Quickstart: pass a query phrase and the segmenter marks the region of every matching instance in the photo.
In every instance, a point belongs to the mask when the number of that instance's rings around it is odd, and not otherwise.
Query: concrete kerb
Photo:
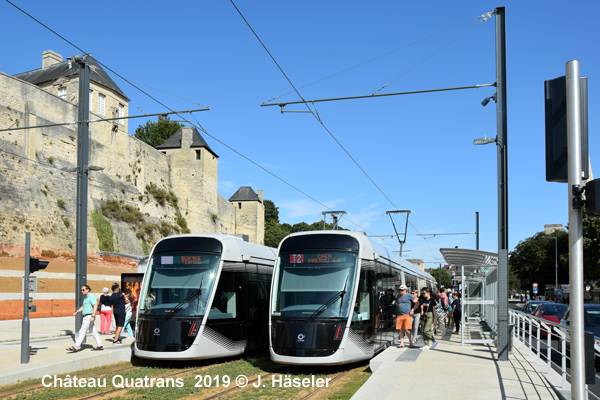
[[[133,344],[109,348],[105,347],[105,350],[92,352],[87,348],[79,354],[66,354],[58,360],[54,359],[49,361],[31,362],[28,364],[16,364],[19,365],[9,369],[4,369],[0,375],[0,386],[12,384],[32,379],[41,379],[45,376],[51,376],[63,374],[114,364],[125,361],[131,361],[133,348]],[[72,344],[72,341],[67,339],[59,342],[61,347]],[[13,364],[18,361],[12,357]],[[20,345],[18,348],[20,353]]]
[[[513,346],[513,351],[518,351],[536,370],[546,381],[548,384],[554,391],[561,400],[571,400],[571,386],[569,382],[566,382],[564,387],[562,387],[562,376],[553,369],[551,368],[549,374],[547,371],[547,364],[540,362],[537,356],[524,344],[518,340],[515,340]]]

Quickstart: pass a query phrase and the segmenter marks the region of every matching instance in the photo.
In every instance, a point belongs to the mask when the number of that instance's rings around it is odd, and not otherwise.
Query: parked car
[[[600,304],[584,304],[584,327],[585,331],[593,332],[596,337],[600,337]],[[568,308],[561,319],[560,323],[564,325],[570,325],[570,308]]]
[[[531,300],[526,303],[521,310],[523,312],[527,314],[532,314],[538,306],[538,305],[546,303],[550,304],[554,304],[554,303],[547,301]]]
[[[533,316],[539,317],[555,323],[560,324],[560,318],[562,318],[569,308],[569,306],[565,304],[554,303],[550,302],[543,302],[536,305],[532,313]],[[546,336],[548,332],[544,329],[541,329],[541,336]]]
[[[595,350],[596,354],[595,361],[596,371],[600,371],[600,358],[598,355],[600,352],[600,304],[584,304],[584,330],[587,332],[592,332],[595,337]],[[570,309],[569,307],[560,321],[562,325],[570,326]],[[569,357],[570,351],[570,343],[567,341],[567,354]],[[561,329],[569,338],[569,333],[567,329],[561,328]],[[569,366],[570,362],[568,359],[567,366]]]

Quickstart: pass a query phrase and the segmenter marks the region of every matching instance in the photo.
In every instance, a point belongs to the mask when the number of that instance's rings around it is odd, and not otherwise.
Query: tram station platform
[[[545,374],[545,365],[536,364],[528,348],[515,341],[508,361],[498,361],[496,348],[489,345],[481,345],[469,344],[461,346],[460,334],[452,334],[450,330],[441,337],[437,337],[438,345],[432,350],[419,350],[424,344],[421,338],[414,348],[399,348],[392,346],[371,360],[370,365],[373,374],[355,394],[351,400],[391,399],[451,396],[462,400],[499,399],[570,399],[570,387],[560,388],[561,377],[554,370],[549,375]]]
[[[112,345],[114,335],[101,335],[104,346],[104,351],[92,351],[92,347],[96,345],[90,333],[77,353],[71,353],[65,350],[74,344],[75,317],[60,317],[58,318],[32,319],[30,323],[30,356],[29,363],[21,364],[21,320],[0,321],[0,350],[1,354],[0,371],[0,386],[19,382],[30,379],[40,379],[45,375],[55,375],[108,365],[131,359],[133,339],[122,339],[123,345]],[[99,328],[99,320],[95,327]]]
[[[560,381],[560,377],[556,372],[549,376],[542,372],[544,366],[536,364],[526,347],[515,341],[508,361],[498,361],[495,348],[485,345],[461,345],[460,336],[449,332],[438,338],[438,346],[433,350],[418,350],[424,345],[421,339],[414,349],[390,347],[369,362],[373,374],[351,399],[356,400],[411,398],[435,395],[453,395],[461,399],[570,399],[570,387],[561,388],[553,384]],[[100,336],[105,344],[103,351],[91,351],[95,343],[90,334],[79,352],[73,354],[64,350],[73,344],[74,317],[31,320],[30,361],[26,364],[21,364],[21,321],[0,321],[0,349],[2,356],[0,367],[0,386],[31,379],[40,379],[45,375],[63,374],[130,360],[132,352],[132,339],[123,340],[123,345],[117,346],[112,345],[112,335]]]

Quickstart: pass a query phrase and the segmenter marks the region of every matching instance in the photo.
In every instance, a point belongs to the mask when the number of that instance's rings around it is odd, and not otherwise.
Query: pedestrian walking
[[[77,352],[81,349],[81,345],[88,331],[89,330],[96,342],[97,346],[92,349],[95,350],[103,350],[102,342],[100,336],[97,331],[95,325],[95,317],[97,310],[97,301],[95,296],[90,294],[91,288],[87,285],[83,285],[81,288],[81,292],[84,297],[83,304],[80,308],[73,313],[74,317],[78,312],[82,312],[83,317],[81,326],[74,345],[66,349],[73,353]]]
[[[110,328],[112,317],[112,305],[110,300],[109,289],[106,287],[102,289],[103,294],[99,298],[100,309],[101,325],[100,330],[100,334],[110,334]]]
[[[411,294],[417,299],[418,305],[414,310],[413,316],[412,327],[412,344],[415,345],[418,341],[418,330],[420,323],[421,312],[422,306],[422,299],[419,295],[419,291],[415,289]]]
[[[446,328],[450,327],[451,329],[454,327],[453,312],[453,308],[452,304],[454,300],[453,293],[450,291],[448,294],[448,302],[449,306],[448,307],[448,311]]]
[[[423,321],[423,326],[422,330],[425,346],[420,349],[425,350],[434,349],[437,345],[437,341],[435,341],[432,331],[432,327],[437,328],[436,300],[434,299],[432,290],[429,288],[422,288],[422,294],[423,298],[422,305],[422,314],[421,318]]]
[[[447,311],[449,310],[448,301],[448,297],[445,290],[444,286],[442,286],[439,290],[438,298],[444,312],[444,314],[442,314],[442,321],[441,321],[444,326],[447,326]]]
[[[116,328],[114,340],[113,344],[118,345],[122,344],[120,338],[120,334],[124,326],[126,317],[126,309],[125,305],[128,300],[125,296],[120,290],[119,284],[115,282],[111,287],[113,292],[111,295],[111,301],[113,308],[113,312],[115,320]]]
[[[124,327],[123,329],[127,331],[128,337],[129,338],[133,338],[133,334],[131,326],[130,321],[132,314],[132,309],[131,305],[130,294],[126,292],[125,296],[127,300],[125,303],[126,314],[125,318]],[[121,332],[122,334],[122,329]]]
[[[462,314],[461,300],[461,296],[459,292],[455,292],[454,296],[454,300],[452,304],[453,310],[453,316],[455,327],[456,328],[455,333],[459,333],[460,329]]]
[[[404,348],[404,339],[405,331],[409,342],[409,347],[413,348],[413,343],[411,338],[412,322],[412,317],[414,313],[414,309],[419,305],[415,297],[408,293],[408,288],[404,285],[400,285],[400,293],[397,297],[397,309],[396,328],[399,332],[399,342],[398,348]]]

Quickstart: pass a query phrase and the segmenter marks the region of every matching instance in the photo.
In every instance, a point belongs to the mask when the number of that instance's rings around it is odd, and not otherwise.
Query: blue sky
[[[378,235],[391,235],[394,231],[385,210],[412,209],[405,256],[440,261],[439,247],[475,248],[475,235],[441,235],[425,238],[418,234],[475,232],[475,211],[480,212],[480,249],[497,252],[497,162],[495,145],[473,146],[473,139],[497,134],[495,103],[482,108],[481,101],[495,92],[493,87],[459,91],[320,103],[315,106],[323,125],[311,113],[280,113],[278,107],[260,107],[261,103],[286,93],[276,101],[299,100],[289,83],[229,1],[107,1],[74,6],[70,3],[17,0],[13,2],[175,111],[199,108],[195,102],[212,108],[195,116],[210,135],[203,135],[219,158],[219,191],[227,198],[244,184],[263,191],[279,208],[281,222],[319,221],[325,208],[212,139],[213,136],[329,208],[349,212],[340,225]],[[501,5],[506,7],[507,36],[509,247],[543,229],[544,224],[568,224],[567,184],[545,182],[544,81],[564,75],[566,62],[577,58],[581,63],[581,75],[589,78],[589,142],[592,168],[600,155],[597,128],[600,58],[592,38],[600,38],[599,25],[592,19],[600,9],[597,1],[507,1],[503,3],[479,1],[260,1],[236,0],[236,5],[304,99],[312,99],[370,94],[389,83],[384,93],[495,83],[495,18],[479,24],[477,18]],[[0,14],[5,39],[0,42],[0,72],[14,74],[41,67],[41,52],[51,49],[67,57],[80,52],[2,0]],[[165,112],[165,108],[117,77],[112,77],[130,99],[130,114]],[[391,52],[392,53],[315,84],[308,84]],[[361,171],[323,126],[338,140],[379,188]],[[131,120],[131,133],[145,120]],[[285,110],[306,110],[306,106],[289,106]]]

